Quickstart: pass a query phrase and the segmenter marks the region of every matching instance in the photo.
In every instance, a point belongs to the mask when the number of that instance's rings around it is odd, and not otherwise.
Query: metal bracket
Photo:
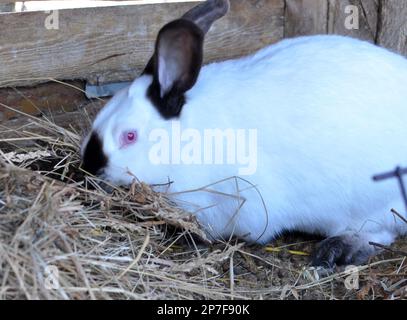
[[[86,84],[85,91],[87,98],[97,98],[108,97],[112,96],[119,91],[131,85],[132,82],[117,82],[119,83],[114,83],[99,85],[92,85]]]
[[[406,187],[403,180],[403,176],[407,174],[407,168],[405,168],[397,167],[394,171],[381,174],[374,176],[373,179],[374,181],[378,182],[394,178],[397,178],[400,188],[402,196],[403,199],[405,204],[406,209],[407,211],[407,196]]]

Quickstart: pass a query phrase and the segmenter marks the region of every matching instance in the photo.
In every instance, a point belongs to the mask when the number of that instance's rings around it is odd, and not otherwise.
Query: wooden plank
[[[329,0],[329,11],[328,34],[336,34],[354,37],[371,42],[375,42],[377,31],[378,12],[379,6],[377,0]],[[346,11],[347,6],[353,6],[357,8],[356,17],[358,17],[359,23],[358,29],[349,29],[345,23],[352,13]]]
[[[156,34],[164,24],[179,17],[197,3],[190,2],[149,5],[138,5],[80,9],[59,10],[59,30],[49,30],[43,25],[48,14],[43,12],[29,12],[0,14],[0,59],[2,66],[0,74],[0,87],[22,85],[29,85],[43,81],[47,78],[66,79],[87,79],[93,83],[102,82],[127,81],[136,77],[146,64],[152,53]],[[205,49],[206,62],[232,58],[247,54],[283,38],[284,0],[231,0],[231,13],[216,23],[207,38]]]
[[[285,37],[291,37],[304,35],[323,34],[337,34],[350,36],[374,42],[377,34],[378,8],[379,7],[378,0],[286,0],[285,29]],[[344,10],[351,5],[358,8],[359,29],[347,29],[345,23],[346,19],[350,14]]]
[[[87,0],[85,1],[96,2],[100,1],[119,2],[129,2],[133,1],[144,2],[166,3],[173,2],[179,2],[196,1],[200,1],[198,0]],[[12,3],[26,1],[46,2],[51,1],[62,1],[60,0],[1,0],[0,1],[1,4],[1,1],[4,1],[8,3]],[[76,2],[81,1],[83,0],[62,0],[63,1],[68,1],[66,2],[72,1],[76,1]]]
[[[407,56],[407,1],[393,0],[380,0],[380,15],[378,31],[377,42],[380,45],[393,50]]]
[[[80,81],[75,81],[64,84],[52,82],[24,88],[0,88],[0,123],[1,123],[17,116],[18,114],[8,109],[1,106],[3,104],[20,111],[33,115],[38,115],[44,112],[45,113],[63,111],[72,111],[90,102],[89,101],[81,90],[85,89],[84,83]]]
[[[13,12],[14,10],[15,5],[14,3],[10,1],[11,2],[5,3],[0,3],[0,13],[3,12]]]
[[[17,11],[41,11],[48,10],[69,9],[80,8],[93,7],[114,6],[121,5],[144,4],[154,4],[161,3],[178,2],[199,1],[203,0],[85,0],[87,1],[79,0],[56,0],[41,0],[39,1],[35,0],[33,1],[24,1],[24,5],[22,7],[21,5],[17,6]],[[7,1],[9,0],[2,0]]]
[[[284,33],[285,37],[293,37],[306,35],[323,34],[327,33],[328,5],[327,0],[286,0],[285,23],[285,31]]]

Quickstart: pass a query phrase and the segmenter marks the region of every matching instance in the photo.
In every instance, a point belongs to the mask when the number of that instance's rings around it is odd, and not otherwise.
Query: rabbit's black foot
[[[356,234],[349,234],[328,238],[321,242],[317,247],[312,258],[312,264],[315,266],[321,266],[327,268],[332,268],[336,265],[359,265],[367,261],[369,257],[375,253],[375,248],[370,245],[368,240],[365,237],[355,233]]]
[[[335,264],[340,263],[346,253],[350,251],[349,245],[344,242],[340,237],[333,237],[325,240],[320,243],[317,247],[313,255],[312,260],[312,265],[316,266],[320,266],[328,268],[332,268]]]

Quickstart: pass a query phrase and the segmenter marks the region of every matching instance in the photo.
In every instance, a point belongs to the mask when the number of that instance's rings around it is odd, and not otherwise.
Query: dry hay
[[[80,136],[72,126],[62,127],[45,117],[37,118],[28,116],[24,125],[1,125],[0,156],[0,299],[269,299],[401,299],[406,297],[407,280],[406,243],[402,241],[371,260],[369,264],[357,268],[359,275],[359,289],[347,290],[343,281],[350,275],[341,267],[329,273],[309,267],[307,253],[313,249],[316,241],[289,236],[274,242],[272,247],[249,246],[234,240],[224,243],[209,244],[202,241],[204,237],[193,217],[168,201],[163,194],[153,192],[147,185],[136,183],[129,189],[115,188],[110,194],[103,190],[96,178],[85,177],[79,169],[80,161],[78,155]],[[58,269],[58,281],[53,283],[51,273]]]

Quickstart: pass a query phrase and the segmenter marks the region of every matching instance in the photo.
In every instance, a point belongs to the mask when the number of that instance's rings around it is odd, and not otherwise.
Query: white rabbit
[[[389,245],[399,236],[407,233],[407,225],[389,212],[392,208],[404,210],[397,180],[374,183],[371,176],[390,170],[407,159],[407,60],[396,54],[362,41],[340,36],[313,36],[286,40],[263,49],[251,56],[207,65],[201,68],[204,36],[213,22],[228,12],[228,1],[208,0],[177,20],[166,25],[158,35],[155,53],[144,73],[127,88],[115,95],[99,114],[83,144],[82,153],[84,169],[117,184],[131,184],[135,177],[152,185],[171,182],[168,192],[183,205],[196,214],[200,223],[211,237],[219,239],[234,235],[251,242],[266,243],[285,231],[295,230],[323,235],[328,238],[317,247],[313,264],[332,266],[337,263],[354,264],[365,262],[377,250],[369,242]],[[230,142],[229,155],[221,145],[210,146],[205,139],[209,137],[211,130]],[[198,191],[181,193],[187,190]]]

